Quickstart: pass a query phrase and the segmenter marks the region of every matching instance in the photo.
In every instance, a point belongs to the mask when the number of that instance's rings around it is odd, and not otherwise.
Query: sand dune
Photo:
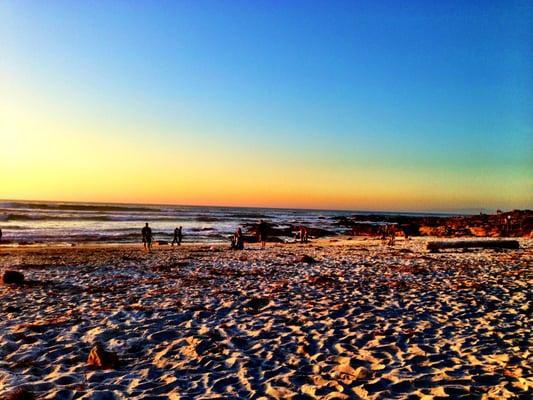
[[[162,248],[148,254],[135,247],[0,250],[0,268],[21,270],[29,282],[22,286],[0,285],[0,394],[23,387],[45,399],[207,399],[215,398],[294,399],[351,399],[528,398],[532,389],[529,298],[532,254],[531,242],[523,241],[523,250],[505,252],[485,251],[430,254],[424,250],[424,240],[400,241],[394,249],[372,239],[359,241],[314,242],[308,245],[275,245],[262,252],[255,248],[236,253],[220,247],[186,246],[174,251]],[[115,369],[91,369],[87,364],[88,353],[97,342],[118,355],[121,364]],[[316,262],[301,262],[303,255],[311,256]]]

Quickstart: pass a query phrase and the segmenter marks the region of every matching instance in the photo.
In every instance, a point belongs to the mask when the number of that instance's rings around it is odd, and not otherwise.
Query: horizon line
[[[435,214],[458,215],[474,215],[480,213],[495,213],[498,209],[489,209],[482,207],[469,207],[452,209],[438,210],[362,210],[343,208],[314,208],[292,207],[255,206],[241,205],[224,205],[202,204],[155,203],[129,202],[110,201],[112,202],[95,201],[50,200],[42,199],[33,200],[29,199],[0,199],[0,202],[17,202],[40,203],[60,203],[83,204],[112,205],[133,205],[156,206],[191,207],[235,208],[250,209],[292,210],[311,211],[340,211],[369,214],[376,213],[418,214]],[[519,209],[507,210],[501,210],[507,212],[518,210]],[[523,210],[529,210],[527,207]]]

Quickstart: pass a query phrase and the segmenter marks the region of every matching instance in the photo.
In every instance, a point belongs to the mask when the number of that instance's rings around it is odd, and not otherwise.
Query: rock
[[[533,212],[529,210],[516,210],[509,212],[503,212],[499,211],[495,214],[490,215],[486,214],[455,216],[413,216],[391,215],[356,215],[348,217],[343,216],[334,218],[335,224],[339,227],[351,228],[345,233],[353,235],[369,235],[374,236],[380,234],[380,225],[384,223],[393,224],[398,224],[399,230],[408,236],[462,237],[466,236],[489,237],[529,237],[533,231]]]
[[[470,227],[468,228],[472,236],[482,237],[486,237],[490,236],[490,235],[484,227]]]
[[[308,279],[311,284],[327,286],[335,285],[337,282],[334,278],[329,276],[324,275],[321,275],[317,276],[313,276]]]
[[[301,229],[304,228],[306,229],[309,236],[310,237],[318,238],[328,236],[335,236],[336,234],[335,232],[320,228],[312,227],[301,225],[290,225],[290,227],[291,233],[296,232],[300,232]]]
[[[31,392],[23,388],[19,388],[7,393],[4,398],[3,396],[2,399],[4,400],[35,400],[36,396]]]
[[[9,305],[5,307],[4,311],[7,313],[17,313],[21,311],[20,308],[10,305]]]
[[[266,298],[265,298],[254,297],[244,303],[244,306],[252,311],[256,312],[265,307],[270,303],[270,299]]]
[[[312,257],[307,255],[303,255],[300,259],[299,261],[303,263],[312,264],[318,262]]]
[[[104,349],[100,344],[96,344],[91,350],[88,357],[87,362],[88,365],[95,368],[106,369],[116,369],[119,365],[118,355],[114,352],[109,352]]]
[[[273,243],[285,243],[283,237],[293,237],[291,227],[284,227],[280,228],[278,225],[265,222],[267,234],[266,241]],[[244,224],[246,230],[246,234],[243,237],[245,243],[258,243],[259,226],[259,222],[255,224]]]
[[[24,284],[24,275],[21,273],[17,271],[8,270],[3,273],[2,280],[3,284],[20,284],[18,285]]]

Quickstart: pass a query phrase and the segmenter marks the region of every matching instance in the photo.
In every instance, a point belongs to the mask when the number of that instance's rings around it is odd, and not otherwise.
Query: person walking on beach
[[[175,242],[179,247],[181,244],[183,235],[182,234],[182,228],[180,225],[179,229],[177,226],[174,231],[174,235],[173,240],[171,245],[173,246]]]
[[[182,226],[180,226],[178,232],[178,245],[182,245],[181,244],[183,236],[182,231]]]
[[[261,220],[258,226],[258,239],[261,243],[261,249],[264,249],[266,244],[268,232],[268,225],[262,220]]]
[[[174,230],[173,240],[172,241],[171,246],[173,247],[175,242],[178,246],[179,245],[178,242],[178,236],[179,230],[177,226]]]
[[[149,223],[146,223],[141,232],[142,232],[142,237],[144,248],[144,249],[149,250],[151,250],[152,242],[152,231],[148,224]]]

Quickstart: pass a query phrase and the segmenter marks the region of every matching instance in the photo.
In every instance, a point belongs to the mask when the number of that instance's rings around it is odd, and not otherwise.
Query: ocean
[[[26,201],[0,201],[0,227],[3,232],[2,243],[21,244],[39,244],[44,243],[65,244],[85,242],[108,243],[133,243],[141,241],[141,230],[145,222],[149,223],[153,231],[155,240],[171,240],[174,227],[183,226],[184,242],[207,243],[220,243],[227,242],[237,227],[255,223],[262,219],[283,227],[291,224],[298,224],[325,229],[339,233],[345,230],[336,224],[336,218],[343,216],[371,214],[370,212],[352,211],[285,209],[196,206],[149,205]],[[372,212],[372,214],[390,215],[395,213],[380,213]]]
[[[330,211],[226,207],[152,205],[23,201],[0,201],[0,227],[3,232],[3,242],[23,244],[87,242],[110,243],[132,243],[141,241],[141,230],[145,222],[149,223],[153,231],[155,240],[171,240],[174,227],[183,226],[184,242],[216,243],[227,242],[237,227],[257,222],[261,219],[278,224],[301,223],[333,230],[337,229],[333,224],[335,216],[350,215],[348,211]]]

